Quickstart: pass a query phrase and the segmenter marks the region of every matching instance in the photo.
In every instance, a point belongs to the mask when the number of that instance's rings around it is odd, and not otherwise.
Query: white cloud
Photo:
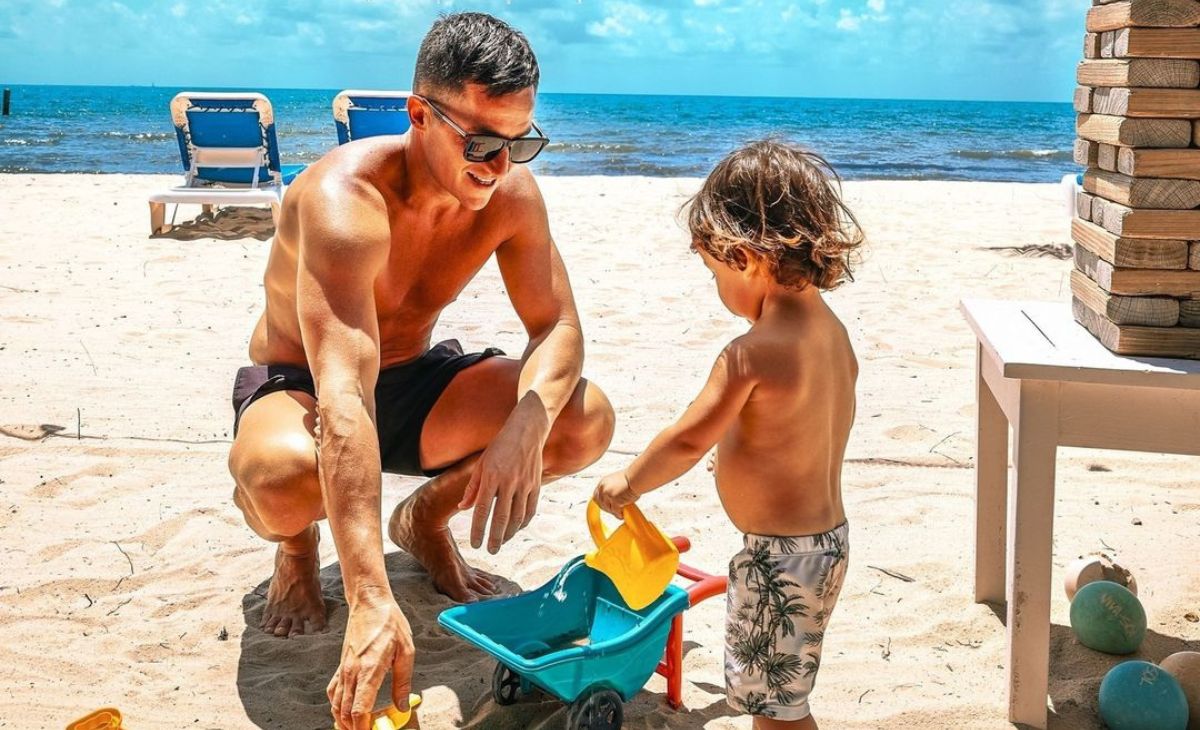
[[[632,35],[632,31],[623,25],[619,19],[613,16],[608,16],[601,22],[592,22],[587,25],[587,32],[591,35],[603,38],[616,36],[625,37]]]
[[[628,37],[641,27],[648,25],[651,20],[651,15],[641,6],[627,2],[615,2],[606,5],[607,16],[600,22],[593,21],[587,25],[587,32],[591,35],[599,37]]]
[[[845,8],[841,8],[840,16],[836,24],[837,28],[844,31],[853,32],[860,30],[861,24],[861,18]]]
[[[187,6],[182,2],[178,2],[171,7],[171,15],[177,18],[181,18],[185,16],[187,12]]]
[[[721,2],[721,0],[694,0],[695,5],[701,7],[705,7],[719,5]]]
[[[886,0],[868,0],[867,4],[869,8],[877,14],[881,14],[885,12],[886,4]]]

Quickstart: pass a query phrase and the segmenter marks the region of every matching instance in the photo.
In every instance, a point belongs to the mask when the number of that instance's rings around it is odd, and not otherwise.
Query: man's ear
[[[410,120],[410,125],[414,128],[424,131],[429,123],[430,113],[428,108],[419,100],[411,95],[407,100],[406,107]]]

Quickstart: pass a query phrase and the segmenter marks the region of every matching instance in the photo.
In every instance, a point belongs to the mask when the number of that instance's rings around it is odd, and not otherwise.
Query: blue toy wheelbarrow
[[[510,705],[536,688],[570,705],[567,730],[617,730],[623,722],[623,703],[631,699],[656,671],[668,680],[668,703],[675,709],[682,707],[682,614],[689,607],[726,590],[726,577],[711,575],[681,564],[676,573],[694,582],[686,590],[671,584],[660,598],[638,612],[630,609],[606,575],[585,565],[582,556],[569,561],[554,579],[537,589],[516,596],[449,608],[438,616],[441,625],[497,659],[491,693],[497,704]],[[682,553],[690,548],[687,538],[672,538]]]

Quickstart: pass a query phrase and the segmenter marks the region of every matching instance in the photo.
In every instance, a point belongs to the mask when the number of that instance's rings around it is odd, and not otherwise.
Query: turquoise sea
[[[553,143],[531,166],[540,175],[584,175],[703,176],[724,153],[745,141],[773,135],[799,142],[825,155],[846,179],[915,179],[1054,182],[1075,169],[1072,159],[1074,117],[1070,103],[991,102],[558,94],[540,94],[536,118]],[[0,172],[168,173],[182,171],[167,106],[177,87],[13,86],[11,116],[0,118]],[[337,90],[265,89],[273,104],[284,163],[314,161],[337,143],[330,105]]]

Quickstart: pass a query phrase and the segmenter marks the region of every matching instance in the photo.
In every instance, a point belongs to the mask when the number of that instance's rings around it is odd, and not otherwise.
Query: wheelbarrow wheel
[[[613,690],[602,688],[588,691],[571,705],[568,716],[567,726],[568,730],[618,730],[623,724],[623,703],[619,695]]]
[[[520,676],[503,664],[498,662],[493,673],[492,688],[492,697],[498,705],[510,705],[515,703],[520,699],[522,692],[522,684]]]

